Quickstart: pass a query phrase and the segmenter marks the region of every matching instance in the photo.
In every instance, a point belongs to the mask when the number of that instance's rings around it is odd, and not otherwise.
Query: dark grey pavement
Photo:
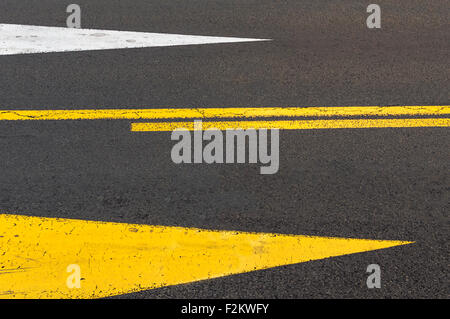
[[[364,298],[449,297],[449,167],[450,149],[449,128],[354,129],[305,131],[283,131],[280,135],[280,171],[274,175],[259,175],[259,165],[174,165],[170,157],[170,133],[130,133],[130,121],[0,122],[0,212],[40,216],[233,230],[376,239],[416,241],[410,245],[316,261],[133,294],[124,297],[143,298],[179,297],[252,298],[360,297]],[[169,1],[81,0],[0,0],[0,23],[65,26],[65,6],[76,1],[82,8],[82,27],[88,28],[238,37],[271,38],[272,42],[248,43],[10,56],[0,56],[0,109],[58,109],[196,107],[407,105],[450,105],[449,1],[377,0],[382,10],[382,30],[368,30],[365,24],[367,3],[359,0],[270,1],[192,0]],[[366,266],[373,263],[380,264],[382,272],[382,289],[366,288]]]

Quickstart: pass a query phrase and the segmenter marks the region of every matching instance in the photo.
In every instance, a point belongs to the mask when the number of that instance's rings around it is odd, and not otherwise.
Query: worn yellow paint
[[[121,294],[195,281],[301,262],[380,249],[407,244],[412,242],[319,237],[231,231],[217,231],[178,227],[155,226],[21,216],[2,214],[0,220],[0,298],[95,298]],[[68,288],[66,283],[67,277],[71,274],[66,272],[68,265],[79,265],[81,272],[81,288]]]
[[[388,106],[384,107],[378,106],[347,106],[343,107],[262,107],[228,108],[174,108],[152,109],[96,109],[74,110],[0,110],[0,120],[6,121],[39,120],[95,120],[110,119],[121,120],[156,119],[195,118],[199,119],[210,118],[244,118],[267,117],[306,117],[339,116],[404,116],[437,115],[445,115],[450,114],[450,106]]]
[[[361,128],[384,128],[415,127],[450,127],[450,118],[415,118],[413,119],[349,119],[327,120],[299,120],[277,121],[232,121],[210,122],[202,122],[202,130],[213,129],[223,130],[230,129],[273,129],[296,130],[323,129]],[[160,131],[171,131],[178,129],[194,130],[194,122],[153,122],[149,123],[131,123],[131,131],[137,132]]]

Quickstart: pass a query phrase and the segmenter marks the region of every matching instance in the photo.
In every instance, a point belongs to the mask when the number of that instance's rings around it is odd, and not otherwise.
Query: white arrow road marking
[[[156,47],[209,44],[220,43],[250,42],[261,41],[270,41],[270,39],[259,39],[227,37],[198,36],[188,35],[138,32],[86,29],[78,29],[58,27],[37,26],[8,24],[0,24],[0,55],[7,55],[41,53],[56,52],[79,51],[99,50],[133,48]]]

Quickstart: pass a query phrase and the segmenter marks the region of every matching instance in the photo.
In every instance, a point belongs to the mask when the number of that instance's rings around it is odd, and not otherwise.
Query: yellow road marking
[[[0,298],[95,298],[116,295],[212,278],[284,265],[379,249],[408,244],[412,242],[319,237],[230,231],[217,231],[188,228],[129,224],[7,215],[2,214],[0,220]],[[70,265],[80,266],[81,288],[68,288],[66,268]]]
[[[450,127],[450,118],[416,118],[414,119],[350,119],[328,120],[299,120],[277,121],[233,121],[211,122],[202,122],[202,130],[213,129],[223,130],[230,129],[273,129],[298,130],[321,129],[363,128],[388,128],[411,127]],[[138,132],[163,131],[171,131],[178,129],[194,130],[194,122],[154,122],[150,123],[131,123],[131,131]]]
[[[446,115],[450,114],[450,106],[389,106],[385,107],[373,106],[348,106],[346,107],[269,107],[229,108],[176,108],[154,109],[97,109],[75,110],[0,110],[0,121],[45,120],[101,120],[105,119],[124,120],[157,119],[194,118],[198,119],[213,118],[242,118],[265,117],[301,117],[344,116],[399,116],[406,115],[410,116],[425,115]]]

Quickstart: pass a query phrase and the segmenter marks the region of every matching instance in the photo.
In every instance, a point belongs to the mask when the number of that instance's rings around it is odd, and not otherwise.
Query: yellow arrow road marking
[[[450,127],[450,118],[416,118],[414,119],[357,119],[323,120],[301,120],[279,121],[232,121],[210,122],[202,122],[202,130],[213,129],[223,130],[230,129],[273,129],[296,130],[323,129],[361,128],[388,128],[411,127]],[[138,132],[171,131],[178,129],[194,130],[194,122],[153,122],[149,123],[131,123],[131,131]]]
[[[450,114],[450,106],[389,106],[385,107],[377,106],[347,106],[345,107],[267,107],[221,108],[177,108],[155,109],[96,109],[74,110],[0,110],[0,121],[45,120],[100,120],[104,119],[125,120],[187,118],[203,119],[208,118],[243,118],[266,117],[295,117],[350,116],[397,116],[444,115]]]
[[[279,266],[408,244],[412,242],[319,237],[230,231],[217,231],[178,227],[153,226],[63,219],[32,217],[2,214],[0,220],[0,297],[7,298],[96,298],[122,294],[207,279]],[[66,283],[69,275],[66,271],[67,267],[74,264],[80,266],[81,288],[69,288]]]

